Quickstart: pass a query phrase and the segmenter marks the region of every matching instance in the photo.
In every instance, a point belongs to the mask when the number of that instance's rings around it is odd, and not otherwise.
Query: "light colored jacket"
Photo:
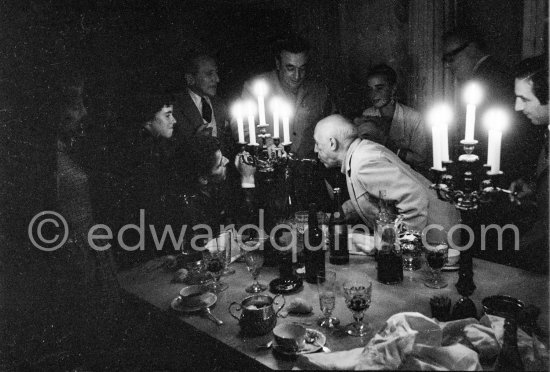
[[[439,200],[434,190],[429,189],[431,182],[413,170],[409,166],[399,159],[397,155],[380,144],[367,140],[356,139],[347,151],[346,158],[342,166],[342,171],[346,176],[348,190],[350,197],[350,203],[366,225],[372,228],[379,211],[379,190],[386,190],[388,200],[394,202],[398,213],[404,216],[404,222],[409,228],[421,231],[428,225],[433,224],[441,225],[445,231],[460,222],[460,213],[449,203]],[[438,229],[430,229],[429,238],[437,235]]]
[[[421,114],[410,107],[396,101],[395,110],[392,120],[389,134],[389,138],[400,148],[408,150],[406,157],[406,162],[416,167],[423,168],[427,167],[430,153],[430,147],[429,136]],[[364,116],[381,116],[379,109],[373,107],[369,107],[361,114]]]

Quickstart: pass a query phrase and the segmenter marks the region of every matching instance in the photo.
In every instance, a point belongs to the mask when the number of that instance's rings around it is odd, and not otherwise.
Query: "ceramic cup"
[[[275,340],[276,344],[282,349],[290,351],[295,351],[299,350],[305,346],[306,329],[302,326],[297,324],[282,324],[277,326],[273,329],[273,333]]]

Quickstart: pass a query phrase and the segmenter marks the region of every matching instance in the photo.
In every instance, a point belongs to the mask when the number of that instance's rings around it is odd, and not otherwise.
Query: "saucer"
[[[454,265],[450,266],[444,265],[446,266],[443,266],[441,270],[444,271],[454,271],[458,270],[460,266],[458,265]]]
[[[208,292],[203,296],[201,305],[193,306],[189,306],[184,303],[181,296],[174,298],[171,303],[171,308],[176,311],[181,312],[188,313],[197,311],[202,310],[215,304],[217,300],[217,296],[214,293]]]
[[[295,292],[302,288],[303,284],[303,280],[299,276],[295,276],[287,279],[277,278],[273,280],[269,283],[269,288],[272,293],[277,294],[286,294]]]
[[[313,353],[318,351],[322,349],[326,342],[326,337],[323,333],[319,331],[314,329],[306,328],[306,338],[313,338],[317,341],[318,345],[315,345],[306,341],[303,348],[299,350],[295,351],[290,351],[282,348],[276,344],[276,341],[273,342],[273,349],[277,352],[284,355],[289,356],[293,356],[297,355]]]

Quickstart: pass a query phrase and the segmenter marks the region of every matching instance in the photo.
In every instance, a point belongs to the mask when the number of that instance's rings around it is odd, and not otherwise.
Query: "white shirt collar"
[[[194,92],[192,90],[188,89],[189,94],[191,98],[200,112],[202,112],[202,100],[201,102],[202,97]],[[208,96],[204,96],[204,97],[208,103],[212,106],[211,102]]]

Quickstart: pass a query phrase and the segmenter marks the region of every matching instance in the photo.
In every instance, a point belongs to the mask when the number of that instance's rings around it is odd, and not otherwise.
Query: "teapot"
[[[228,309],[231,316],[238,320],[241,330],[244,334],[257,336],[266,334],[274,328],[277,322],[277,315],[285,305],[286,301],[283,295],[278,295],[272,298],[270,295],[256,294],[246,298],[239,303],[233,302],[230,304]],[[282,305],[275,312],[273,305],[278,305],[275,301],[278,297],[282,297],[283,301]],[[233,313],[233,306],[236,306],[235,311],[240,311],[241,313],[239,317]]]

